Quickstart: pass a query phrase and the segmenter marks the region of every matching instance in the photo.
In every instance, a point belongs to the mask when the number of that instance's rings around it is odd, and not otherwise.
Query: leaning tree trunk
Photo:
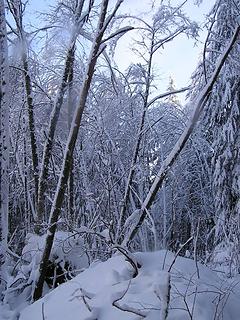
[[[8,170],[9,166],[9,96],[8,92],[9,80],[8,54],[7,37],[4,0],[0,0],[0,292],[1,296],[6,283],[6,263],[7,247],[8,225],[8,209],[9,187],[9,174]]]
[[[74,157],[72,157],[72,160],[70,164],[70,169],[68,181],[68,201],[67,206],[68,210],[67,214],[67,218],[70,219],[71,223],[74,221],[74,176],[73,172],[74,168]],[[68,79],[68,130],[70,131],[71,127],[73,108],[74,104],[73,99],[73,79],[74,71],[73,64],[72,64]]]
[[[22,56],[22,61],[23,67],[24,79],[26,94],[26,98],[28,114],[28,118],[29,130],[30,140],[32,159],[33,173],[34,177],[35,191],[35,200],[37,199],[38,193],[38,182],[39,176],[38,172],[39,168],[39,162],[38,157],[37,144],[35,126],[34,106],[33,104],[32,85],[32,81],[30,76],[28,59],[26,46],[22,46],[25,48],[23,53]]]
[[[163,163],[155,178],[155,179],[139,211],[134,212],[127,220],[124,226],[123,231],[125,235],[124,239],[122,243],[124,246],[128,245],[129,241],[133,239],[138,230],[141,226],[147,214],[147,210],[149,209],[153,202],[158,191],[162,186],[166,176],[168,172],[176,160],[178,156],[184,147],[190,136],[196,124],[199,119],[201,113],[214,85],[223,66],[238,37],[240,30],[240,25],[235,30],[235,31],[228,45],[220,57],[217,64],[215,69],[211,77],[195,101],[195,105],[194,110],[192,116],[189,121],[186,128],[182,134],[179,138],[174,147]]]
[[[90,4],[87,12],[82,16],[83,6],[85,0],[79,1],[75,11],[75,24],[72,32],[69,46],[66,57],[65,62],[61,83],[58,90],[53,109],[50,117],[50,121],[47,135],[47,139],[44,146],[43,158],[40,171],[39,182],[39,189],[37,203],[37,223],[35,227],[35,233],[41,233],[41,226],[43,219],[45,204],[45,195],[47,183],[49,164],[52,151],[54,138],[57,125],[65,93],[68,86],[71,87],[72,85],[73,71],[73,67],[75,56],[75,51],[76,41],[80,31],[84,24],[86,22],[92,8]]]
[[[123,0],[119,0],[116,5],[115,8],[110,16],[106,18],[108,4],[109,0],[102,0],[101,10],[95,40],[93,43],[81,90],[80,95],[79,102],[74,115],[65,150],[64,158],[60,175],[57,188],[51,210],[49,222],[49,228],[46,239],[44,250],[39,269],[39,277],[35,289],[33,297],[34,300],[38,300],[42,295],[42,293],[48,261],[52,247],[57,225],[57,223],[60,213],[69,175],[70,168],[70,164],[72,160],[72,156],[75,146],[80,126],[83,113],[95,68],[96,63],[99,56],[106,46],[101,46],[104,33],[106,29],[119,7]]]

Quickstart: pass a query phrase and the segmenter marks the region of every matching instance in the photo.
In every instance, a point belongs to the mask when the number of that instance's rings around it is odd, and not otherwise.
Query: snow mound
[[[79,269],[88,267],[88,258],[85,252],[83,240],[78,234],[74,234],[70,232],[57,231],[54,240],[54,242],[50,257],[50,260],[53,260],[57,263],[63,263],[66,261],[68,261],[74,269]],[[46,235],[40,236],[33,234],[29,233],[26,237],[26,244],[22,252],[25,261],[30,262],[34,259],[36,264],[39,264],[42,256],[43,249],[45,245],[45,241]]]
[[[8,287],[5,293],[4,302],[10,305],[10,309],[19,310],[32,298],[38,274],[39,265],[41,260],[43,251],[45,244],[46,235],[40,236],[29,233],[26,237],[26,242],[22,252],[22,257],[20,262],[14,268],[15,270],[9,278]],[[55,287],[58,283],[62,283],[71,278],[89,266],[89,260],[84,248],[83,240],[81,236],[69,232],[57,231],[55,237],[53,246],[49,260],[47,276],[48,280],[48,284],[45,283],[44,288],[44,293],[49,292],[50,288]],[[0,316],[0,320],[4,317]]]
[[[104,262],[92,265],[78,276],[66,283],[61,285],[35,303],[22,310],[19,320],[40,320],[44,319],[59,320],[134,320],[141,319],[154,320],[161,319],[174,320],[210,320],[214,319],[233,320],[239,319],[240,286],[238,280],[221,279],[216,273],[201,265],[196,266],[195,261],[178,256],[169,273],[169,269],[174,259],[174,254],[164,251],[149,253],[135,253],[135,258],[142,265],[136,278],[132,278],[133,270],[129,263],[121,256],[116,256]]]

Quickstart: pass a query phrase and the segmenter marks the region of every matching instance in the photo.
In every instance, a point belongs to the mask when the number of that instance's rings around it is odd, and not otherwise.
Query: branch
[[[127,32],[132,30],[135,28],[131,26],[127,26],[125,27],[124,27],[120,29],[115,32],[114,32],[105,39],[102,40],[102,44],[103,43],[113,38],[114,37],[121,35],[121,36]]]
[[[183,28],[180,28],[176,30],[171,34],[165,38],[160,40],[155,44],[154,43],[154,48],[153,53],[154,53],[162,46],[166,43],[171,41],[176,37],[186,30],[187,28],[185,27],[181,27]]]
[[[128,250],[118,245],[114,245],[113,248],[113,249],[115,248],[116,249],[125,256],[126,260],[130,263],[134,270],[134,273],[132,277],[135,278],[138,274],[138,269],[142,267],[141,266],[137,261],[133,261],[135,260],[134,258],[129,255],[131,254],[127,251]]]
[[[219,0],[217,4],[217,6],[213,17],[212,20],[210,27],[208,29],[208,34],[206,40],[204,44],[203,57],[203,66],[205,81],[207,84],[207,77],[206,62],[206,58],[207,46],[210,36],[210,35],[212,31],[212,29],[216,21],[216,15],[218,11],[218,9],[220,5],[221,0]]]
[[[172,92],[172,90],[159,95],[155,97],[151,100],[148,102],[147,107],[147,108],[149,107],[155,102],[159,99],[161,99],[169,96],[175,94],[179,93],[192,89],[192,87],[185,87],[180,89],[174,90]]]
[[[82,288],[80,288],[82,299],[86,307],[91,314],[92,310],[92,309],[88,303],[86,299],[86,296],[83,291]]]
[[[193,240],[193,236],[191,237],[180,247],[176,253],[172,262],[168,270],[168,272],[171,272],[171,270],[178,256],[182,250],[189,242]]]
[[[118,0],[115,6],[115,7],[112,12],[106,19],[103,25],[101,30],[100,31],[101,34],[103,35],[103,34],[111,21],[115,15],[120,6],[123,2],[125,0]]]
[[[112,303],[113,306],[122,311],[132,313],[134,314],[142,317],[145,318],[147,314],[145,312],[141,312],[141,311],[126,305],[121,306],[118,302],[123,299],[126,294],[127,293],[131,283],[131,281],[130,280],[126,289],[121,295],[120,297],[115,299]]]

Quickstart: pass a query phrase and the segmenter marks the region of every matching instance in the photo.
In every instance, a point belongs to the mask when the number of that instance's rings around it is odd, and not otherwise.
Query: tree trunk
[[[23,71],[24,83],[26,95],[26,102],[28,114],[29,133],[30,137],[30,142],[32,158],[32,163],[34,180],[35,190],[35,202],[37,201],[38,193],[39,169],[39,161],[38,157],[36,136],[35,127],[34,106],[33,102],[32,89],[32,82],[29,70],[29,66],[28,51],[26,35],[23,25],[23,5],[21,0],[19,1],[12,0],[8,2],[8,7],[11,13],[16,24],[16,33],[18,36],[21,47],[21,59]]]
[[[74,221],[74,208],[73,210],[74,204],[74,176],[73,172],[74,168],[74,157],[72,157],[72,160],[70,166],[70,170],[68,182],[68,204],[67,202],[68,211],[67,216],[70,220],[72,224]],[[72,117],[74,109],[73,92],[73,77],[74,73],[73,64],[72,62],[71,68],[69,72],[68,83],[68,128],[69,132],[71,128]]]
[[[6,283],[6,264],[8,227],[8,215],[9,181],[9,110],[9,77],[8,54],[7,36],[5,15],[5,11],[4,0],[0,0],[0,276],[0,293],[2,296],[2,290],[4,290]]]
[[[35,231],[37,234],[41,233],[41,226],[43,219],[45,204],[45,193],[46,189],[49,165],[50,160],[52,152],[54,138],[57,124],[60,112],[61,107],[63,103],[64,94],[68,84],[68,79],[70,70],[71,70],[74,59],[75,45],[76,38],[72,41],[69,49],[67,55],[64,70],[60,87],[58,91],[53,110],[51,114],[49,126],[48,131],[47,139],[44,146],[43,157],[39,179],[39,189],[37,203],[37,223],[35,226]]]
[[[30,141],[32,157],[32,162],[34,179],[35,189],[35,201],[37,201],[38,194],[39,172],[39,164],[37,148],[36,133],[35,128],[35,124],[34,109],[32,93],[32,83],[29,71],[29,67],[27,54],[27,50],[25,44],[23,44],[24,51],[22,55],[22,61],[24,73],[24,79],[26,94],[26,98],[28,114],[29,131],[30,137]]]
[[[86,18],[79,19],[81,18],[84,2],[84,0],[80,0],[77,4],[75,11],[75,26],[73,29],[67,54],[64,69],[60,87],[59,87],[57,95],[51,115],[50,120],[48,131],[47,139],[44,146],[43,157],[40,173],[39,182],[39,190],[37,204],[37,223],[35,227],[35,233],[41,233],[41,226],[43,219],[45,200],[46,185],[48,174],[49,162],[52,154],[53,142],[55,134],[57,124],[59,117],[61,107],[62,107],[64,95],[67,88],[69,86],[71,92],[72,81],[73,75],[73,67],[75,56],[75,46],[79,31],[85,23],[88,16],[92,8],[89,3],[88,13],[83,16]],[[72,97],[70,97],[70,101],[72,101]],[[70,120],[68,117],[68,123]]]

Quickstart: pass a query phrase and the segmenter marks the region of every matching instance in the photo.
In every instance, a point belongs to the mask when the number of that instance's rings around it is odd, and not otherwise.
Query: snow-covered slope
[[[105,262],[92,265],[85,271],[72,280],[60,286],[40,300],[23,310],[20,315],[20,320],[91,320],[95,319],[102,320],[131,320],[144,318],[150,320],[164,319],[165,312],[168,307],[167,320],[183,320],[187,319],[202,320],[211,320],[215,319],[232,320],[240,320],[240,286],[237,280],[224,280],[219,278],[216,273],[203,266],[199,265],[200,280],[198,277],[195,262],[189,259],[178,257],[172,268],[170,273],[167,272],[175,256],[169,252],[161,251],[152,253],[139,253],[135,254],[136,259],[142,266],[137,277],[132,279],[133,270],[129,263],[121,256],[114,257]],[[170,282],[170,301],[168,305],[169,280]]]

